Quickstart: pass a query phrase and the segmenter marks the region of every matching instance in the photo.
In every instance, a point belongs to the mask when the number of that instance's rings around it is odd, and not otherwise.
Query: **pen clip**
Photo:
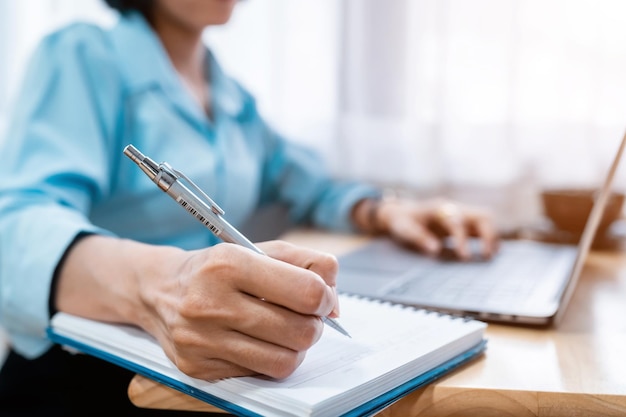
[[[164,171],[171,175],[174,174],[176,177],[184,179],[193,190],[194,191],[201,196],[202,196],[207,204],[215,214],[220,216],[226,213],[205,193],[189,178],[183,173],[177,170],[172,167],[166,162],[159,164],[159,175],[161,175]]]

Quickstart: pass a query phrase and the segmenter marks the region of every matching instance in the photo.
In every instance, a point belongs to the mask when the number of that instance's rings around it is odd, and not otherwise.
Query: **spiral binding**
[[[433,314],[442,317],[448,317],[452,319],[459,319],[465,322],[478,321],[476,318],[470,315],[462,314],[455,312],[446,312],[432,308],[420,307],[387,300],[380,299],[353,293],[344,292],[340,291],[339,294],[348,297],[358,299],[383,305],[388,305],[392,307],[400,307],[418,312],[423,312],[427,314]]]

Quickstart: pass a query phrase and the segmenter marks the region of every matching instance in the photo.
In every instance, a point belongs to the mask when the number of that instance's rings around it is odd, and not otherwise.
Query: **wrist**
[[[370,198],[367,198],[360,201],[356,204],[353,214],[353,220],[358,229],[369,234],[376,235],[384,233],[385,229],[380,217],[380,208],[382,203],[382,199],[378,197],[374,197]]]
[[[176,302],[176,296],[180,286],[178,279],[182,274],[181,269],[190,255],[187,252],[175,247],[146,245],[140,244],[133,255],[134,263],[132,263],[132,280],[136,293],[133,299],[132,311],[129,315],[135,324],[153,334],[161,325],[163,317],[176,309],[172,303]]]
[[[123,239],[94,234],[79,240],[67,251],[67,255],[58,272],[55,301],[58,310],[98,320],[121,322],[131,324],[137,324],[138,309],[144,306],[138,299],[139,283],[133,267],[142,262],[142,256],[136,256],[137,250],[147,246]],[[155,258],[151,258],[153,264]]]

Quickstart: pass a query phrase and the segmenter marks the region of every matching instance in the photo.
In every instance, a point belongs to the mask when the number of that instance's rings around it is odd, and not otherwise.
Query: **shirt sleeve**
[[[293,220],[297,223],[307,223],[318,227],[341,232],[352,232],[356,230],[351,218],[352,209],[357,202],[364,198],[378,198],[381,194],[380,190],[364,182],[337,179],[331,176],[322,157],[311,149],[284,139],[278,138],[277,148],[269,162],[270,179],[277,186],[281,201],[288,201]]]
[[[305,223],[333,231],[354,232],[356,228],[351,219],[351,211],[358,201],[365,198],[379,198],[382,192],[372,185],[359,181],[341,180],[333,177],[321,156],[309,148],[284,138],[265,124],[263,130],[267,153],[263,177],[262,196],[265,201],[276,200],[286,204],[290,211],[291,220],[296,223]],[[264,123],[257,114],[260,125]]]
[[[49,320],[48,307],[51,282],[57,265],[68,247],[80,233],[110,233],[91,224],[87,218],[92,201],[102,198],[109,190],[110,166],[105,150],[108,140],[114,136],[115,108],[118,104],[119,80],[107,55],[107,47],[101,31],[94,26],[77,25],[50,35],[42,41],[29,64],[0,153],[0,322],[9,335],[13,348],[25,357],[37,357],[50,346],[44,335]]]

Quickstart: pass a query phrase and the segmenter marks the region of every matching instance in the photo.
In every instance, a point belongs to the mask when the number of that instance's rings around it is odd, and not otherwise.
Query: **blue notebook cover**
[[[55,317],[47,331],[50,340],[125,368],[236,415],[245,416],[258,416],[279,413],[283,415],[368,416],[380,411],[409,393],[428,384],[477,357],[486,349],[486,341],[483,336],[484,323],[384,306],[375,303],[372,307],[352,305],[352,310],[365,309],[359,312],[358,318],[364,325],[344,314],[341,324],[348,325],[356,340],[338,336],[337,332],[325,332],[321,340],[308,352],[306,360],[294,374],[301,373],[288,382],[246,377],[225,382],[210,383],[191,378],[181,373],[171,364],[155,341],[140,329],[91,321],[71,316],[63,322],[55,322]],[[397,314],[404,320],[385,336],[383,326],[392,327],[383,320],[380,328],[361,317],[371,309],[374,318],[381,316],[380,308],[392,310],[388,314]],[[367,349],[359,349],[359,332],[364,343]],[[319,395],[319,399],[312,399],[310,395]],[[418,327],[411,327],[411,319]],[[125,343],[136,338],[137,342]],[[54,323],[62,323],[57,329]]]
[[[222,409],[238,416],[255,416],[262,417],[262,415],[243,408],[179,381],[113,355],[103,351],[54,333],[53,328],[48,328],[48,336],[53,342],[76,349],[86,354],[94,356],[130,370],[172,388]],[[380,411],[409,393],[438,379],[460,366],[479,356],[486,348],[486,340],[483,341],[462,354],[431,370],[367,402],[345,414],[341,417],[370,416]]]

